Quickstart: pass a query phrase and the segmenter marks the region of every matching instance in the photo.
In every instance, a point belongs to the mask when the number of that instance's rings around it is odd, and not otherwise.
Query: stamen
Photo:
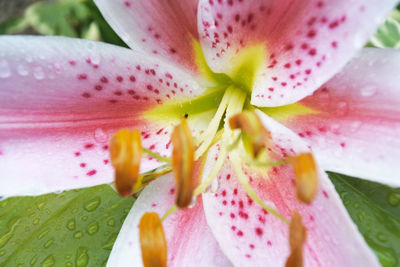
[[[297,198],[303,202],[309,204],[314,198],[317,192],[318,186],[318,177],[316,164],[312,153],[304,153],[296,156],[288,157],[288,161],[293,168],[296,178],[296,190]]]
[[[229,119],[229,122],[231,129],[240,129],[244,135],[242,139],[245,148],[255,159],[261,150],[265,148],[271,138],[270,134],[264,127],[261,121],[257,115],[254,111],[244,111],[238,114],[237,114]]]
[[[140,163],[142,154],[141,137],[139,130],[135,129],[135,130],[122,129],[115,134],[114,135],[110,142],[110,154],[111,162],[115,169],[115,183],[118,193],[122,196],[127,196],[131,195],[135,186],[139,180]]]
[[[158,168],[147,172],[142,174],[140,179],[140,183],[138,182],[134,188],[133,194],[136,194],[143,190],[145,186],[146,186],[151,182],[164,175],[171,172],[172,171],[172,167],[169,165],[165,165]]]
[[[206,130],[198,139],[196,143],[197,146],[199,146],[196,151],[195,156],[196,161],[210,146],[215,135],[218,129],[218,127],[228,105],[231,94],[231,90],[228,88],[225,93],[218,108],[216,113],[213,118],[209,124],[207,129]]]
[[[165,157],[149,149],[143,147],[143,152],[147,154],[147,155],[152,157],[156,159],[161,162],[165,162],[169,164],[171,164],[171,162],[170,158]]]
[[[153,212],[146,212],[142,217],[139,224],[139,234],[142,256],[143,263],[145,267],[167,267],[167,244],[164,232],[161,221],[157,213]]]
[[[301,216],[296,212],[294,212],[290,223],[289,230],[289,243],[291,252],[286,262],[285,267],[303,267],[303,247],[306,237],[306,230],[302,222]]]
[[[180,124],[175,127],[172,134],[171,138],[173,146],[172,158],[172,162],[173,170],[176,182],[177,192],[177,196],[176,203],[178,207],[182,208],[186,207],[191,203],[193,190],[193,185],[194,181],[193,177],[194,161],[194,145],[191,133],[186,121],[186,119],[182,119]]]
[[[236,151],[234,151],[229,154],[231,162],[239,181],[246,192],[250,198],[260,205],[263,209],[272,214],[279,219],[285,223],[288,224],[288,222],[286,218],[281,215],[278,211],[271,207],[266,204],[257,194],[252,188],[249,184],[249,182],[248,178],[244,173],[242,169],[242,163]]]
[[[221,139],[221,148],[218,155],[218,158],[213,167],[213,168],[207,178],[196,188],[194,192],[194,197],[204,192],[215,178],[216,178],[224,163],[228,154],[228,148],[231,147],[230,140],[236,140],[236,139],[226,120],[224,126],[224,127]],[[226,110],[225,118],[229,118],[242,111],[246,98],[246,94],[242,91],[232,86],[227,89],[227,94],[230,100]]]

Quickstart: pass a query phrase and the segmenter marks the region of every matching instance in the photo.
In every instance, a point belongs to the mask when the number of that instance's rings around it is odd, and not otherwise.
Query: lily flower
[[[379,266],[378,259],[367,245],[348,215],[324,170],[330,170],[398,186],[400,144],[396,137],[400,131],[399,53],[391,50],[368,49],[358,52],[397,1],[364,1],[324,0],[280,1],[202,0],[172,1],[96,0],[97,5],[110,24],[133,50],[95,42],[57,37],[0,36],[0,196],[34,195],[113,182],[114,174],[125,182],[119,187],[125,194],[142,190],[123,226],[109,258],[108,266],[140,266],[143,259],[159,263],[167,259],[169,266],[282,266],[286,263],[290,266],[340,266]],[[235,130],[230,128],[229,119],[243,111],[253,111],[267,133],[256,131],[258,139],[239,125]],[[176,190],[197,184],[192,194],[198,197],[188,208],[173,210],[177,195],[183,196],[182,207],[187,205],[187,195]],[[170,160],[172,150],[171,137],[174,133],[185,153]],[[114,133],[125,128],[139,129],[140,133],[126,131],[110,140]],[[139,236],[144,236],[148,242],[141,245],[150,251],[141,251]],[[186,116],[188,125],[176,130],[175,126],[183,120]],[[191,130],[197,150],[193,150],[187,128]],[[171,161],[175,172],[183,177],[181,181],[170,172]],[[247,148],[245,144],[259,144],[262,139],[266,145]],[[139,161],[132,151],[139,151],[145,156]],[[308,175],[318,175],[318,188],[315,183]],[[186,180],[189,173],[198,181]],[[126,183],[134,182],[132,189]],[[158,240],[154,247],[151,240]]]

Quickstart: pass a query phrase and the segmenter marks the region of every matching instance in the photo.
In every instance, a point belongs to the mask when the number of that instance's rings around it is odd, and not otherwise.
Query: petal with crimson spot
[[[198,18],[199,35],[206,59],[211,68],[216,72],[229,73],[233,61],[241,52],[254,45],[264,45],[266,54],[263,66],[258,78],[254,83],[252,94],[252,104],[258,106],[278,106],[293,103],[311,94],[345,65],[348,60],[365,44],[375,31],[380,23],[393,8],[398,1],[391,0],[383,2],[379,0],[353,1],[341,0],[284,0],[216,1],[200,0]]]
[[[5,36],[0,38],[1,63],[9,69],[9,75],[0,77],[0,196],[33,195],[95,185],[113,181],[113,171],[109,163],[108,140],[111,135],[120,128],[139,128],[142,133],[143,146],[165,155],[169,154],[171,149],[168,145],[173,126],[171,121],[147,121],[142,114],[147,110],[168,101],[187,99],[200,94],[203,90],[197,85],[192,76],[156,58],[124,48],[90,41],[57,37],[31,37]],[[160,165],[157,161],[146,159],[141,163],[143,172]]]
[[[212,234],[206,223],[201,198],[199,198],[194,207],[180,210],[169,216],[163,223],[164,230],[168,245],[168,266],[202,266],[206,267],[211,266],[215,266],[228,267],[232,265],[222,252]],[[174,204],[176,195],[174,176],[169,174],[161,177],[147,186],[136,201],[125,221],[113,248],[108,261],[107,266],[142,266],[142,262],[139,241],[139,231],[138,226],[141,216],[147,211],[157,212],[161,216]]]
[[[304,266],[380,266],[376,256],[367,245],[346,211],[331,182],[323,171],[319,171],[319,191],[311,205],[305,205],[298,201],[295,194],[293,170],[286,165],[269,169],[268,172],[245,168],[244,170],[250,178],[250,185],[265,202],[276,209],[283,216],[290,218],[293,209],[303,217],[303,222],[307,230],[307,238],[304,248]],[[225,166],[218,175],[220,187],[216,194],[203,194],[203,203],[207,221],[210,227],[226,256],[238,266],[284,266],[286,260],[289,255],[288,232],[288,225],[264,210],[248,196],[241,186],[232,167],[231,163],[227,160]],[[274,151],[279,151],[283,154],[294,154],[308,151],[307,147],[297,135],[264,114],[258,113],[264,125],[271,133],[274,146],[269,147]],[[215,149],[208,159],[208,164],[214,160]]]
[[[400,77],[398,73],[400,66],[400,51],[368,48],[364,50],[355,58],[338,74],[312,95],[299,103],[313,111],[307,114],[291,116],[280,121],[300,135],[312,148],[321,165],[324,169],[379,182],[394,186],[400,186],[400,180],[398,176],[400,169],[400,142],[399,138],[400,134]]]
[[[95,0],[96,4],[108,22],[124,41],[133,49],[139,49],[146,52],[183,66],[192,71],[197,72],[196,59],[192,44],[193,41],[198,39],[196,22],[197,12],[197,0],[182,1],[182,0],[169,1],[149,0],[145,1],[127,0]]]

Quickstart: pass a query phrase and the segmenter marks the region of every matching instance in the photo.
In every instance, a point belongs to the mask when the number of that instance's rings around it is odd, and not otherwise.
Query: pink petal
[[[323,86],[311,96],[305,99],[301,103],[321,113],[296,116],[289,120],[283,122],[305,139],[312,147],[321,164],[325,169],[389,184],[395,186],[400,186],[399,172],[400,148],[400,79],[398,72],[400,65],[400,53],[394,50],[372,49],[365,49],[358,57],[353,60],[337,75]]]
[[[251,178],[250,185],[266,203],[275,208],[286,218],[290,218],[293,210],[297,211],[302,215],[303,221],[307,229],[307,237],[304,250],[305,266],[380,266],[376,257],[368,247],[348,215],[332,184],[323,171],[320,171],[319,192],[311,205],[300,204],[295,197],[293,171],[287,166],[272,168],[266,173],[262,172],[257,173],[247,168],[248,174]],[[288,226],[272,215],[266,212],[256,203],[249,198],[238,182],[235,173],[231,168],[229,161],[227,161],[225,167],[219,174],[219,191],[215,194],[203,194],[203,202],[207,221],[223,251],[236,266],[283,266],[289,254],[288,233]],[[263,122],[271,132],[275,145],[272,149],[278,148],[284,153],[292,154],[307,150],[305,145],[294,133],[263,114]]]
[[[198,39],[197,34],[197,0],[162,1],[154,0],[143,1],[127,0],[95,0],[96,4],[108,22],[119,35],[131,48],[145,51],[149,54],[158,55],[170,61],[184,66],[193,71],[197,70],[192,43],[193,41]]]
[[[224,256],[206,223],[201,198],[199,198],[194,207],[178,211],[167,218],[163,223],[164,230],[168,245],[168,266],[228,266],[232,266],[228,259]],[[140,194],[122,227],[119,235],[115,243],[107,264],[109,266],[142,266],[141,254],[139,240],[138,225],[143,213],[149,211],[156,212],[161,216],[174,204],[175,198],[175,183],[172,173],[153,182]]]
[[[143,145],[162,154],[169,154],[169,138],[173,122],[162,121],[156,122],[147,122],[141,114],[146,110],[168,100],[180,99],[198,94],[202,91],[189,75],[159,60],[124,48],[93,42],[63,38],[23,37],[1,37],[0,50],[0,195],[7,196],[28,194],[30,195],[95,185],[112,181],[114,172],[109,163],[108,142],[110,136],[121,127],[139,127],[143,133]],[[157,161],[147,159],[143,163],[143,172],[159,165]]]
[[[201,0],[199,4],[199,33],[202,46],[207,60],[211,68],[217,72],[226,72],[233,64],[229,64],[235,56],[246,48],[258,44],[265,44],[267,55],[264,66],[259,77],[255,82],[252,94],[252,104],[258,106],[277,106],[292,103],[301,99],[310,94],[342,68],[355,52],[362,47],[374,32],[381,21],[395,5],[397,1],[391,0],[383,2],[378,0],[367,0],[363,1],[331,0],[285,0],[269,1],[265,0],[239,1],[233,1]]]

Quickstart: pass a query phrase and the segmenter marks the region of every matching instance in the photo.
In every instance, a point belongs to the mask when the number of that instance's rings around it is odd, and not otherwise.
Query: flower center
[[[143,187],[166,172],[173,171],[176,177],[177,187],[177,205],[182,208],[188,206],[191,198],[208,191],[222,168],[228,156],[233,164],[234,170],[247,194],[264,208],[285,222],[287,222],[285,218],[264,203],[251,188],[247,177],[242,169],[244,165],[250,167],[265,168],[290,163],[294,168],[296,175],[304,178],[299,180],[298,190],[303,192],[298,194],[300,200],[309,203],[315,195],[316,187],[316,179],[306,177],[316,176],[315,165],[303,161],[308,157],[303,157],[299,160],[294,159],[275,161],[271,161],[265,153],[260,153],[266,146],[270,138],[269,131],[265,129],[255,113],[254,108],[250,103],[251,92],[266,53],[264,45],[256,45],[245,49],[236,55],[231,65],[225,68],[225,73],[214,73],[206,62],[199,43],[193,42],[198,68],[205,79],[213,85],[208,87],[202,95],[193,99],[160,105],[147,112],[144,116],[149,120],[165,120],[173,122],[182,122],[175,129],[171,139],[174,148],[172,160],[143,147],[143,153],[167,164],[161,168],[143,175],[135,179],[134,192],[140,191]],[[193,164],[197,161],[205,161],[209,150],[215,143],[219,143],[219,150],[218,155],[210,174],[193,190]],[[186,142],[193,139],[188,134],[189,130],[186,120],[181,121],[183,117],[187,118],[192,131],[197,121],[209,121],[204,131],[194,132],[194,144]],[[167,214],[171,213],[178,207],[174,206]],[[117,171],[119,166],[115,165]],[[263,154],[261,158],[257,156]],[[127,186],[125,181],[123,186]]]

